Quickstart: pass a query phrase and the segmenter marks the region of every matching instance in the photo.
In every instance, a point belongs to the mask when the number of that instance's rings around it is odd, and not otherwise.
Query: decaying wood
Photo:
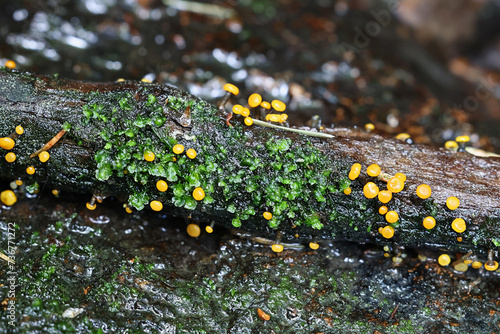
[[[275,229],[270,229],[262,218],[262,212],[271,209],[265,205],[243,222],[240,228],[273,237],[277,235],[284,240],[296,240],[295,235],[319,238],[340,238],[359,242],[396,243],[404,246],[421,247],[435,247],[451,251],[474,251],[479,253],[498,248],[500,241],[500,158],[494,157],[485,158],[422,145],[410,145],[401,141],[354,129],[324,129],[334,138],[321,138],[257,126],[247,127],[241,126],[242,120],[233,117],[231,121],[242,134],[241,149],[248,149],[254,157],[266,159],[258,149],[271,138],[291,139],[293,148],[305,146],[318,150],[325,158],[335,162],[331,178],[342,176],[345,181],[350,165],[357,162],[363,167],[360,177],[351,183],[352,195],[344,195],[340,188],[325,195],[328,208],[319,202],[316,212],[323,226],[320,230],[303,224],[297,226],[295,219],[287,219]],[[46,182],[50,186],[63,190],[115,197],[127,202],[129,189],[117,178],[112,177],[106,181],[97,180],[95,154],[105,145],[97,128],[85,122],[81,108],[88,103],[91,91],[106,94],[117,92],[131,92],[140,107],[151,93],[164,105],[165,124],[158,129],[166,128],[179,142],[196,146],[199,142],[190,140],[191,136],[209,136],[215,143],[223,137],[220,131],[226,131],[226,114],[213,106],[202,104],[216,116],[217,125],[197,122],[195,117],[189,126],[183,126],[179,121],[184,111],[167,107],[168,99],[173,97],[202,102],[197,98],[171,87],[138,82],[112,83],[85,83],[4,70],[0,71],[0,135],[9,136],[17,125],[22,125],[27,130],[19,138],[13,151],[18,155],[15,163],[0,162],[2,177],[13,179],[20,177],[29,181]],[[381,204],[375,199],[366,201],[362,193],[363,184],[373,180],[382,188],[385,182],[366,176],[365,169],[372,164],[378,164],[386,174],[404,173],[407,178],[404,191],[394,195],[394,199],[388,204],[389,210],[396,210],[400,217],[395,237],[389,240],[383,238],[376,230],[387,224],[377,210]],[[227,210],[227,197],[215,186],[213,204],[199,203],[192,211],[172,205],[172,195],[165,195],[164,201],[165,209],[177,215],[189,216],[229,226],[235,215]],[[28,158],[62,130],[65,122],[71,123],[71,130],[50,150],[51,164],[42,164],[36,158]],[[424,182],[432,188],[431,200],[421,200],[415,194],[416,187]],[[422,227],[421,219],[432,211],[439,224],[434,230],[428,231]],[[451,220],[461,217],[467,222],[467,231],[460,235],[450,228]],[[460,207],[452,211],[445,208],[445,200],[452,195],[460,199]],[[24,169],[32,164],[37,170],[34,176],[27,176]],[[336,219],[328,218],[330,209],[337,212]],[[248,173],[267,173],[268,169],[262,168]],[[130,111],[131,115],[145,112],[139,108]],[[245,199],[248,194],[241,192],[240,197]],[[213,173],[210,177],[223,177]],[[191,107],[191,114],[197,114]],[[459,235],[463,241],[456,241]]]

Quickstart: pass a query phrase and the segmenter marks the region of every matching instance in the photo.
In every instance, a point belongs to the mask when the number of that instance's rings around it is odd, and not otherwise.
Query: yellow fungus
[[[380,167],[376,164],[371,164],[367,169],[367,174],[370,176],[374,177],[378,176],[381,172],[381,171]]]
[[[495,271],[498,267],[499,266],[497,261],[492,261],[492,263],[488,262],[484,264],[485,269],[489,271]]]
[[[251,94],[248,99],[248,105],[253,108],[258,106],[261,104],[262,100],[262,98],[260,94],[254,93],[255,94]]]
[[[155,160],[155,156],[154,152],[153,152],[150,150],[145,150],[143,155],[144,159],[145,160],[149,162],[151,162]]]
[[[385,258],[390,257],[390,254],[388,253],[384,253],[384,257],[387,257]]]
[[[273,244],[271,248],[273,252],[279,253],[283,251],[283,245],[279,244]]]
[[[14,153],[10,152],[5,155],[5,157],[6,161],[10,163],[14,162],[16,159],[16,155]]]
[[[482,263],[479,261],[475,261],[472,264],[472,266],[474,269],[478,269],[482,267]]]
[[[395,232],[393,227],[389,225],[384,227],[380,230],[379,231],[382,235],[384,238],[389,239],[393,237]]]
[[[10,69],[14,69],[16,68],[16,64],[13,60],[9,60],[5,63],[5,67],[9,68]]]
[[[271,220],[273,216],[271,212],[270,212],[267,211],[263,213],[263,217],[267,220]]]
[[[43,163],[45,163],[50,158],[50,154],[46,151],[43,151],[38,154],[38,156],[39,160]]]
[[[463,262],[464,264],[468,264],[467,265],[472,263],[474,261],[470,259],[465,259]]]
[[[373,198],[377,197],[379,190],[378,186],[374,183],[373,182],[369,182],[364,186],[363,190],[365,197],[370,198],[370,199]]]
[[[54,196],[58,196],[60,192],[59,191],[58,189],[54,189],[53,188],[52,193]]]
[[[36,170],[35,169],[33,166],[29,166],[26,170],[27,174],[32,175],[34,174]]]
[[[375,128],[374,124],[370,123],[366,123],[368,124],[364,124],[366,125],[364,126],[366,130],[370,132],[371,130],[372,132]]]
[[[349,195],[350,195],[352,191],[353,190],[349,187],[343,190],[344,194]]]
[[[463,239],[460,235],[458,238],[457,236],[457,241],[460,242],[464,241],[463,240]]]
[[[213,233],[213,227],[209,225],[208,224],[205,228],[206,232],[209,233]]]
[[[235,85],[228,83],[226,83],[223,87],[224,90],[234,95],[238,95],[239,93],[239,89]]]
[[[244,123],[248,126],[254,125],[253,124],[253,119],[251,117],[247,117],[244,119]]]
[[[400,179],[404,182],[407,180],[405,179],[407,179],[405,174],[401,173],[396,173],[395,176],[396,177]]]
[[[319,248],[319,244],[318,244],[314,242],[310,242],[309,245],[310,248],[314,250],[317,250]]]
[[[407,139],[411,137],[408,133],[399,133],[395,138],[399,140],[405,141]]]
[[[447,254],[441,254],[438,258],[438,263],[442,266],[448,266],[450,264],[451,260],[449,255]]]
[[[158,180],[156,184],[156,188],[161,192],[163,192],[167,191],[168,187],[168,186],[167,182],[163,180]]]
[[[423,225],[425,228],[430,230],[431,229],[435,227],[436,223],[436,219],[430,216],[426,216],[423,221]]]
[[[459,147],[458,146],[457,142],[453,141],[447,141],[445,144],[445,148],[453,150],[455,150]]]
[[[351,166],[351,169],[349,173],[349,179],[354,180],[358,177],[361,171],[361,165],[358,163],[356,163]]]
[[[13,139],[9,137],[2,137],[4,138],[0,138],[0,147],[4,149],[8,150],[12,149],[15,145],[15,143]]]
[[[155,201],[151,201],[150,204],[151,209],[155,211],[161,211],[163,209],[163,205],[160,201],[154,200]]]
[[[196,158],[197,154],[197,152],[193,149],[189,149],[186,151],[186,155],[191,159],[192,159]]]
[[[19,135],[20,135],[24,133],[24,128],[22,126],[18,125],[17,127],[16,125],[15,132]]]
[[[186,230],[189,236],[193,237],[194,238],[198,237],[201,233],[201,231],[200,227],[196,224],[195,224],[192,223],[187,226]]]
[[[18,179],[15,181],[16,185],[21,186],[23,183],[23,181],[19,179]]]
[[[141,81],[142,82],[148,83],[152,83],[152,81],[146,78],[142,78]]]
[[[237,115],[241,114],[244,108],[242,105],[237,104],[233,106],[232,110],[234,114],[239,114]]]
[[[386,220],[390,223],[394,223],[398,221],[399,217],[397,213],[398,212],[393,211],[389,211],[385,216]]]
[[[392,198],[392,192],[388,190],[383,190],[378,193],[378,200],[383,203],[385,204],[389,202]]]
[[[266,121],[277,122],[277,123],[281,123],[285,122],[288,116],[285,114],[282,115],[278,114],[269,114],[267,115],[266,116]]]
[[[388,190],[389,190],[394,193],[397,193],[403,190],[404,186],[404,181],[402,181],[402,179],[398,177],[393,177],[388,181],[387,186]]]
[[[177,145],[174,145],[173,149],[173,153],[178,154],[180,154],[184,152],[184,146],[180,144],[175,144]]]
[[[452,228],[455,232],[459,233],[463,233],[466,229],[466,225],[465,221],[461,218],[456,218],[452,223]]]
[[[12,190],[5,190],[0,193],[0,199],[2,203],[8,206],[11,206],[17,202],[17,198],[15,194]]]
[[[455,140],[458,143],[465,143],[470,141],[470,137],[468,136],[457,136]]]
[[[242,116],[244,117],[248,117],[250,114],[250,110],[247,108],[243,108],[242,112],[241,113]]]
[[[379,209],[379,214],[384,215],[387,213],[388,209],[386,206],[381,206]]]
[[[93,209],[94,211],[97,205],[95,204],[96,203],[92,204],[89,202],[87,202],[86,205],[87,209],[92,211]]]
[[[127,205],[126,207],[125,205],[125,211],[130,214],[131,213],[133,212],[132,208]]]
[[[468,265],[464,263],[459,263],[454,266],[454,269],[460,272],[466,272],[468,269]]]
[[[269,109],[271,108],[271,104],[269,102],[265,101],[264,101],[259,105],[265,109]]]
[[[431,187],[426,184],[422,184],[417,187],[416,192],[417,196],[422,199],[426,199],[430,197],[432,192],[431,189]]]
[[[272,107],[276,110],[280,112],[283,112],[286,108],[286,104],[279,100],[273,100],[271,103]]]
[[[123,82],[126,80],[123,78],[119,78],[115,81],[118,82]]]
[[[446,201],[446,205],[450,210],[454,210],[459,207],[460,202],[458,198],[456,197],[448,197]]]
[[[203,189],[200,187],[198,187],[194,189],[192,194],[194,199],[198,201],[202,201],[205,196],[205,193]]]

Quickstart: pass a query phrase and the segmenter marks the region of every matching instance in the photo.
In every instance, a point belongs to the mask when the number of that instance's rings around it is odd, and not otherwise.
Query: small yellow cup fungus
[[[351,194],[352,190],[349,186],[348,188],[347,188],[343,190],[344,194],[349,195]]]
[[[17,186],[21,186],[23,183],[23,181],[19,179],[15,180],[15,182]]]
[[[429,230],[434,228],[436,224],[436,222],[435,218],[431,217],[432,216],[428,216],[424,218],[423,222],[423,226],[427,229]]]
[[[394,228],[391,226],[389,225],[382,228],[379,231],[382,235],[384,238],[389,239],[393,237],[395,233]]]
[[[22,126],[18,125],[17,127],[16,125],[15,132],[19,135],[20,135],[24,133],[24,128]]]
[[[426,184],[422,184],[417,187],[416,192],[417,196],[422,199],[426,199],[430,197],[432,192],[430,186],[429,186]]]
[[[273,100],[271,103],[272,107],[276,110],[280,112],[283,112],[286,108],[286,104],[279,100]]]
[[[388,211],[390,212],[387,212],[385,217],[387,222],[392,223],[394,223],[398,221],[399,217],[397,213],[398,212],[392,211]]]
[[[95,204],[96,203],[92,204],[89,202],[87,202],[86,205],[87,209],[93,211],[91,210],[95,210],[97,205]]]
[[[463,136],[457,136],[455,140],[458,143],[465,143],[470,141],[470,137],[465,135]]]
[[[358,177],[361,171],[361,165],[358,163],[356,163],[352,165],[349,173],[349,179],[354,180]]]
[[[404,141],[409,138],[412,137],[407,133],[400,133],[394,137],[399,140]]]
[[[244,123],[248,126],[254,125],[253,124],[253,119],[251,117],[247,117],[244,119]]]
[[[123,82],[126,80],[123,78],[119,78],[115,81],[118,82]]]
[[[447,254],[441,254],[438,258],[438,263],[442,266],[448,266],[450,264],[451,260],[449,255]]]
[[[468,269],[468,265],[464,263],[459,263],[454,266],[454,269],[460,272],[466,272]]]
[[[194,189],[192,194],[194,199],[198,201],[199,201],[203,200],[205,196],[205,192],[204,191],[201,187],[198,187]]]
[[[178,154],[180,154],[184,152],[184,146],[180,144],[175,144],[177,145],[174,145],[173,149],[173,153]]]
[[[61,192],[57,189],[53,189],[52,192],[52,193],[54,196],[58,196],[60,193]]]
[[[454,141],[447,141],[445,144],[445,148],[452,150],[456,150],[458,147],[458,143]]]
[[[12,138],[8,137],[2,137],[4,138],[0,138],[0,147],[3,149],[9,150],[13,148],[15,146],[15,142]]]
[[[234,105],[232,109],[233,113],[238,115],[242,113],[243,109],[243,106],[238,104],[237,104],[235,105]]]
[[[388,212],[388,208],[385,206],[381,206],[379,209],[379,214],[384,215]]]
[[[197,152],[193,149],[189,149],[186,151],[186,155],[191,159],[195,159],[197,155]]]
[[[486,262],[484,265],[485,269],[489,271],[494,271],[499,268],[497,267],[499,266],[497,261],[492,261],[492,263]]]
[[[167,182],[163,180],[159,180],[158,182],[157,180],[156,187],[160,192],[164,192],[168,190],[168,186]]]
[[[243,108],[242,112],[241,113],[242,116],[244,117],[248,117],[250,114],[250,110],[247,108]]]
[[[472,266],[474,269],[478,269],[482,267],[482,263],[479,261],[475,261],[472,264]]]
[[[388,190],[383,190],[378,193],[378,197],[379,201],[385,204],[389,202],[392,198],[392,192]]]
[[[466,229],[466,225],[465,221],[461,218],[457,218],[453,220],[452,224],[452,228],[455,232],[459,233],[463,233]]]
[[[126,207],[125,205],[125,211],[129,214],[133,212],[132,208],[127,205]]]
[[[209,233],[213,233],[213,227],[209,225],[208,224],[205,228],[206,232]]]
[[[248,105],[253,108],[258,106],[261,104],[262,100],[262,98],[260,94],[254,93],[255,94],[251,94],[248,99]]]
[[[271,212],[270,212],[267,211],[263,213],[263,215],[264,219],[269,220],[271,220],[273,216]]]
[[[404,182],[407,180],[405,179],[407,179],[405,174],[399,172],[395,174],[395,178],[396,177],[400,179]]]
[[[309,245],[310,248],[314,250],[317,250],[319,248],[319,244],[318,244],[314,242],[310,242]]]
[[[49,160],[50,156],[50,155],[47,151],[43,151],[38,154],[38,156],[39,160],[43,163],[44,163]]]
[[[5,67],[9,68],[10,69],[14,69],[16,68],[16,64],[13,60],[9,60],[5,63]]]
[[[269,102],[265,101],[261,102],[260,106],[265,109],[269,109],[268,110],[271,108],[271,104]]]
[[[27,174],[32,175],[36,172],[35,168],[32,166],[28,166],[26,170]]]
[[[153,152],[150,150],[145,150],[143,155],[144,159],[145,160],[149,162],[151,162],[155,160],[155,156],[154,152]]]
[[[141,82],[148,83],[152,83],[152,81],[146,78],[142,78],[141,81]]]
[[[397,177],[393,177],[388,181],[387,186],[388,190],[394,193],[397,193],[403,190],[404,186],[404,182],[401,178]]]
[[[378,186],[374,183],[373,182],[369,182],[367,183],[366,183],[363,189],[363,190],[365,197],[370,198],[370,199],[373,198],[377,197],[379,190]]]
[[[10,163],[14,162],[16,159],[16,155],[14,153],[10,152],[5,155],[5,157],[6,161]]]
[[[154,200],[155,201],[151,201],[150,204],[151,209],[155,211],[161,211],[163,209],[163,205],[160,201]]]
[[[17,198],[15,194],[12,190],[5,190],[0,193],[0,199],[3,204],[9,206],[11,206],[17,202]]]
[[[273,252],[279,253],[283,251],[283,245],[279,244],[273,244],[271,248]]]
[[[446,201],[446,205],[450,210],[454,210],[459,207],[460,202],[458,198],[456,197],[448,197]]]
[[[193,237],[194,238],[198,237],[201,233],[201,231],[200,227],[196,224],[195,224],[192,223],[187,226],[186,230],[189,236]]]
[[[223,87],[224,90],[234,95],[238,95],[239,93],[239,88],[234,85],[230,83],[226,83]]]
[[[370,176],[374,177],[378,176],[381,172],[381,168],[376,164],[371,164],[367,169],[367,174]]]
[[[365,130],[369,131],[369,132],[374,130],[375,128],[374,124],[370,123],[366,123],[364,127],[365,127]]]

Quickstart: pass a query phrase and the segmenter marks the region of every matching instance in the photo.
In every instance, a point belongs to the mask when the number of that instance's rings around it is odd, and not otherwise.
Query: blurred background
[[[353,1],[249,0],[188,1],[166,0],[45,0],[4,1],[0,15],[0,65],[11,59],[17,62],[18,68],[44,74],[58,73],[62,77],[82,80],[113,81],[119,78],[136,79],[146,78],[161,83],[174,85],[212,102],[222,95],[222,84],[233,81],[241,90],[240,103],[254,91],[263,94],[265,99],[281,99],[287,103],[292,125],[305,125],[312,115],[320,115],[325,126],[362,126],[369,122],[375,124],[377,132],[392,135],[402,132],[410,133],[415,142],[439,145],[459,135],[470,135],[473,146],[500,153],[500,74],[500,2],[495,0],[357,0]]]

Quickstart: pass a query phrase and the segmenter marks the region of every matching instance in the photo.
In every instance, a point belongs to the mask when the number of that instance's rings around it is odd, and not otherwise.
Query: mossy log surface
[[[238,228],[274,238],[279,230],[281,240],[288,241],[302,238],[332,238],[359,242],[392,243],[413,247],[435,247],[450,251],[484,251],[500,247],[500,159],[478,157],[420,145],[413,145],[361,131],[348,129],[325,129],[324,133],[335,136],[327,139],[257,126],[246,127],[240,119],[233,117],[231,127],[226,125],[226,112],[198,98],[168,86],[138,82],[92,83],[62,80],[56,77],[46,77],[2,69],[0,73],[0,135],[10,136],[17,125],[22,125],[26,132],[16,138],[16,145],[12,150],[18,158],[13,164],[0,160],[1,176],[8,178],[22,178],[29,185],[40,182],[62,190],[93,194],[103,197],[114,196],[140,211],[154,200],[162,201],[165,210],[174,215],[196,218]],[[407,179],[404,190],[394,195],[387,207],[399,214],[399,221],[393,225],[396,234],[390,239],[384,239],[377,229],[389,225],[377,210],[382,204],[376,199],[366,199],[362,187],[371,180],[384,190],[387,184],[366,174],[366,167],[377,163],[385,174],[405,173]],[[29,157],[63,129],[71,128],[56,145],[49,149],[50,159],[45,163]],[[191,159],[184,154],[174,154],[171,149],[177,144],[197,150],[197,158]],[[432,196],[425,200],[418,198],[414,189],[424,182],[432,188]],[[450,227],[454,218],[463,218],[467,225],[466,231],[460,235]],[[347,175],[353,163],[361,163],[362,169],[360,177],[352,182]],[[450,195],[460,199],[460,206],[453,211],[446,208],[445,201]],[[427,230],[421,225],[425,216],[433,216],[437,223],[435,229]],[[193,200],[192,193],[197,186],[205,190],[205,198],[201,201]],[[160,178],[167,181],[169,189],[164,193],[157,190],[155,184]],[[146,150],[156,154],[153,162],[143,160]],[[28,165],[37,168],[34,175],[25,174]],[[267,222],[262,215],[266,211],[272,212],[273,218]],[[344,195],[343,190],[352,187],[351,195]]]

